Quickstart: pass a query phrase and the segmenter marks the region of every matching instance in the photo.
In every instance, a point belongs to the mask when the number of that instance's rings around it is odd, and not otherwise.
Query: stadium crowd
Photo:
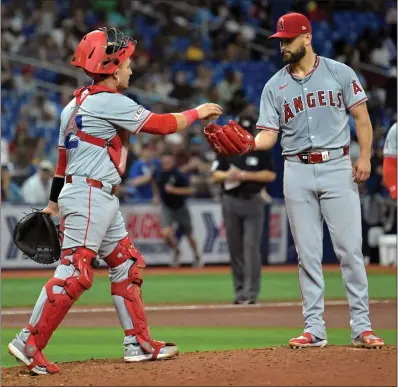
[[[81,36],[91,30],[104,25],[117,27],[138,40],[129,95],[150,110],[159,113],[190,108],[204,101],[216,102],[224,107],[222,122],[241,114],[256,115],[262,89],[265,83],[282,65],[277,45],[266,38],[280,15],[289,11],[306,12],[313,24],[313,41],[317,53],[334,58],[353,67],[359,75],[369,97],[368,105],[374,129],[374,148],[372,175],[367,184],[360,187],[363,196],[388,195],[381,180],[382,150],[387,130],[396,119],[396,43],[396,3],[367,1],[294,1],[260,0],[238,1],[229,0],[191,1],[184,6],[178,2],[162,1],[153,2],[120,0],[66,2],[49,0],[35,1],[10,0],[2,2],[2,54],[1,59],[2,81],[2,157],[1,202],[42,204],[46,202],[57,155],[59,113],[72,97],[73,90],[89,79],[82,79],[68,63]],[[122,202],[151,199],[152,191],[142,186],[139,177],[152,173],[161,154],[166,150],[174,152],[179,169],[189,176],[196,198],[217,198],[218,188],[210,183],[210,166],[214,156],[204,140],[199,124],[187,131],[162,138],[141,134],[131,139],[128,167],[118,194]],[[358,157],[358,147],[352,122],[351,158]],[[283,196],[280,177],[270,189],[273,196]],[[280,149],[275,148],[275,158],[281,160]]]

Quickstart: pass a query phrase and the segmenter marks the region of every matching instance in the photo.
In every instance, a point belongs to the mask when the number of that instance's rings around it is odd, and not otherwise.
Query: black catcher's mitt
[[[13,235],[14,244],[30,259],[41,264],[51,264],[60,259],[61,252],[61,248],[59,236],[59,227],[55,225],[50,216],[39,211],[33,211],[25,216],[16,224]]]

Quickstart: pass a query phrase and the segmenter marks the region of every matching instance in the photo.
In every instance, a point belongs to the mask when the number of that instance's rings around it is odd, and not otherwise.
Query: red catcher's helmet
[[[71,62],[73,66],[79,67],[92,74],[113,74],[121,63],[131,56],[134,52],[137,41],[131,38],[126,36],[120,31],[115,28],[108,29],[104,27],[89,33],[84,36],[77,47]]]

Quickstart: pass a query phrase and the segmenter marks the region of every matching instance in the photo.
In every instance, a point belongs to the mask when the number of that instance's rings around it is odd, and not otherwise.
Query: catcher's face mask
[[[115,28],[108,29],[105,27],[91,32],[84,36],[77,47],[70,64],[83,69],[90,74],[113,74],[123,62],[127,60],[134,53],[137,41],[129,37],[125,36],[122,32]]]

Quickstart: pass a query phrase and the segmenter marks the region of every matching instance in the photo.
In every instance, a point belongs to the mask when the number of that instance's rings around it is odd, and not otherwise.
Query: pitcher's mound
[[[397,360],[396,347],[388,346],[380,350],[357,349],[352,347],[338,346],[331,346],[324,348],[315,348],[295,350],[284,347],[259,349],[188,353],[182,354],[173,359],[161,361],[130,364],[126,364],[121,360],[92,360],[60,364],[61,373],[56,375],[38,376],[31,376],[25,368],[19,367],[2,369],[2,381],[4,386],[153,386],[205,386],[311,386],[395,386],[397,378],[396,368]]]

